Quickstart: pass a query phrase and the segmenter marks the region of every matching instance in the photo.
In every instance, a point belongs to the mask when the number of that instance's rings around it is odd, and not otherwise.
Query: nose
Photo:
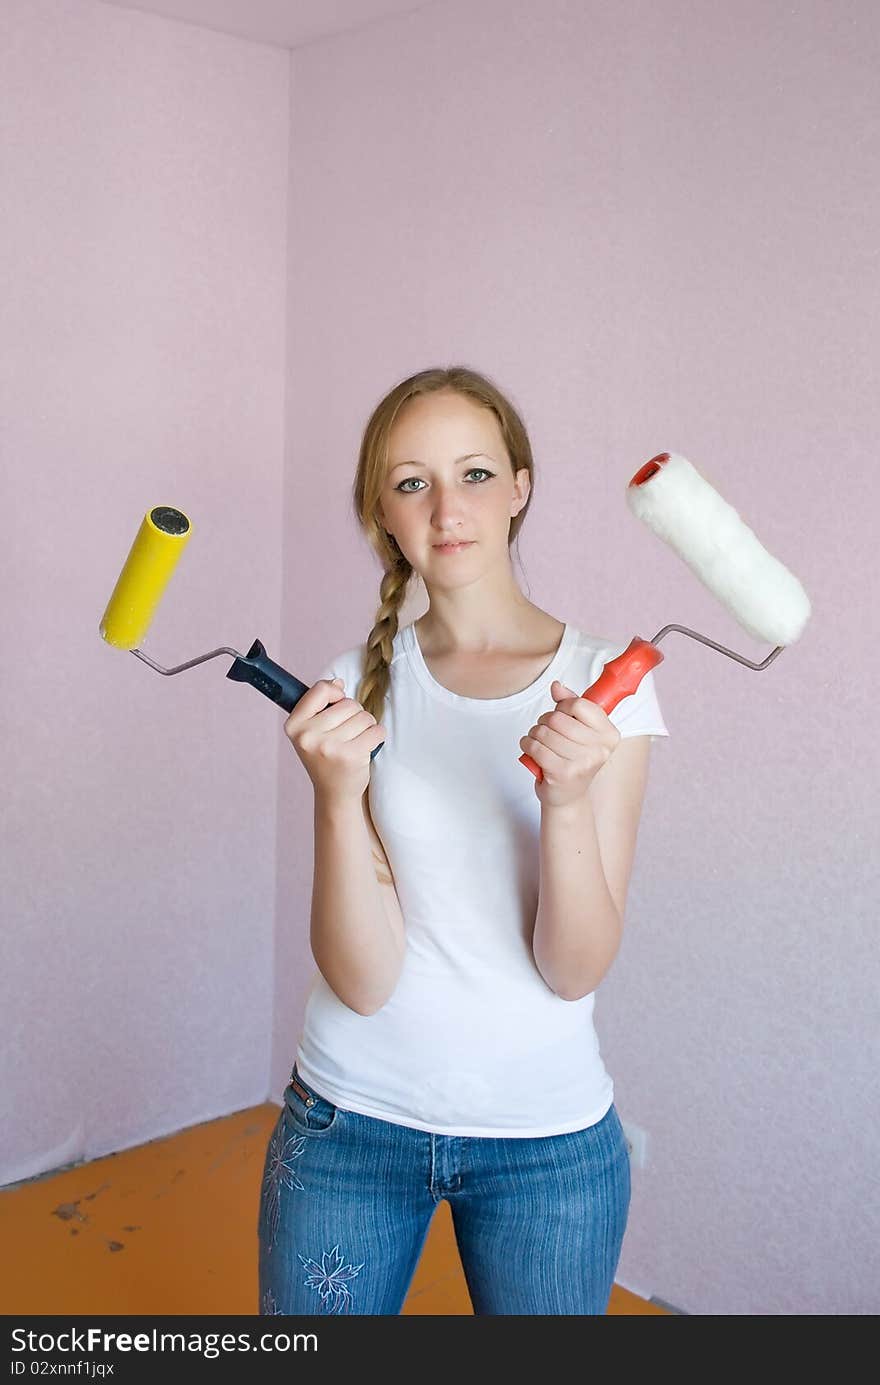
[[[434,491],[432,511],[432,521],[436,529],[444,533],[453,532],[461,525],[465,506],[461,492],[453,487],[445,487],[438,485]]]

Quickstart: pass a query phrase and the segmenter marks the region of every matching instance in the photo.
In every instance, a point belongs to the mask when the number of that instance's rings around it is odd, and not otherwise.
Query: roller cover
[[[784,565],[767,552],[734,508],[715,491],[686,458],[676,453],[661,453],[644,465],[627,486],[626,497],[630,510],[677,553],[713,595],[722,603],[745,630],[759,640],[778,646],[788,646],[799,638],[811,613],[810,602],[800,582]]]
[[[121,649],[129,650],[139,646],[171,576],[191,535],[192,527],[184,513],[172,507],[158,506],[147,512],[121,572],[99,627],[101,636],[110,644]]]

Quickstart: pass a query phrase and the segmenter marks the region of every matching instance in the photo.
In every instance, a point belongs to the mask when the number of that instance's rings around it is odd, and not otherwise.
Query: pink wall
[[[625,506],[623,487],[639,465],[664,447],[684,452],[809,591],[815,612],[802,640],[758,674],[683,637],[669,636],[655,681],[671,737],[655,746],[622,954],[602,988],[596,1015],[622,1114],[649,1132],[649,1165],[638,1171],[620,1279],[696,1313],[876,1312],[880,1214],[874,1188],[877,1049],[877,791],[877,738],[861,734],[876,656],[863,642],[878,605],[872,512],[863,501],[875,473],[877,316],[877,94],[880,18],[875,4],[560,3],[461,0],[293,52],[292,193],[283,647],[303,644],[305,669],[367,637],[378,601],[379,571],[349,512],[359,433],[374,403],[395,380],[429,364],[462,361],[489,372],[523,409],[537,455],[536,497],[519,544],[530,598],[560,617],[619,641],[681,622],[757,661],[767,655]],[[307,856],[291,846],[310,832],[308,780],[292,753],[281,773],[276,1030],[272,1086],[279,1091],[293,1053],[307,978]]]
[[[145,511],[158,503],[176,505],[193,521],[193,535],[143,644],[146,654],[168,668],[226,643],[244,651],[256,635],[277,653],[281,589],[289,54],[280,50],[82,0],[7,0],[0,10],[0,87],[4,132],[2,395],[5,532],[3,552],[3,841],[7,853],[0,948],[3,1120],[0,1124],[0,1183],[127,1147],[266,1098],[269,1061],[279,708],[225,678],[227,657],[167,679],[101,640],[97,627]]]
[[[859,734],[877,661],[863,639],[878,605],[870,495],[876,427],[878,13],[873,3],[709,6],[699,0],[588,3],[449,0],[294,52],[281,51],[85,0],[6,0],[0,85],[10,143],[1,265],[10,266],[2,369],[6,495],[17,517],[4,542],[6,831],[11,859],[2,942],[4,1089],[15,1118],[0,1125],[0,1182],[7,1183],[278,1095],[290,1065],[310,979],[311,788],[269,702],[225,680],[225,658],[167,680],[100,642],[96,626],[145,508],[159,502],[183,507],[196,529],[144,647],[165,666],[255,637],[307,682],[328,657],[366,637],[381,575],[349,512],[357,445],[371,406],[396,379],[432,363],[466,362],[492,375],[522,409],[536,450],[536,494],[519,546],[530,599],[587,630],[621,640],[679,621],[757,660],[766,655],[627,510],[622,491],[633,470],[662,447],[684,452],[806,586],[815,612],[802,640],[760,675],[683,638],[670,637],[655,681],[671,738],[656,744],[621,954],[599,995],[597,1019],[621,1114],[649,1131],[649,1166],[637,1171],[620,1281],[700,1314],[877,1312],[876,1086],[877,748]]]

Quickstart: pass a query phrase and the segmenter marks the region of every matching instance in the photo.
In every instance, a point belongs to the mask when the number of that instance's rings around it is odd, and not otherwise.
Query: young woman
[[[284,729],[313,784],[315,845],[310,941],[317,968],[284,1104],[267,1151],[259,1210],[259,1312],[400,1314],[437,1202],[447,1199],[475,1314],[604,1314],[621,1249],[631,1193],[627,1150],[593,1023],[594,993],[618,951],[652,737],[667,735],[650,672],[610,716],[579,695],[630,642],[611,644],[541,610],[523,595],[512,572],[510,550],[530,503],[534,468],[527,432],[515,408],[487,378],[466,368],[426,370],[398,384],[374,410],[363,435],[354,492],[358,519],[383,568],[377,619],[365,644],[335,657],[290,714]],[[421,618],[399,630],[398,613],[414,573],[424,581],[430,606]],[[524,752],[542,768],[540,781],[519,759]]]

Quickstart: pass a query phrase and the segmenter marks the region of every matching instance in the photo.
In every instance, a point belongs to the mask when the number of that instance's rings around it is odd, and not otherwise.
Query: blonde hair
[[[533,461],[530,441],[519,413],[497,387],[484,375],[462,366],[426,369],[398,383],[376,406],[363,432],[353,493],[354,511],[383,568],[376,619],[368,637],[364,667],[355,698],[381,723],[389,683],[393,641],[398,631],[399,616],[414,569],[378,519],[377,510],[387,471],[389,435],[399,413],[410,398],[450,389],[491,410],[497,419],[514,474],[525,467],[533,488]],[[508,547],[518,535],[531,500],[531,489],[525,505],[510,521]]]

